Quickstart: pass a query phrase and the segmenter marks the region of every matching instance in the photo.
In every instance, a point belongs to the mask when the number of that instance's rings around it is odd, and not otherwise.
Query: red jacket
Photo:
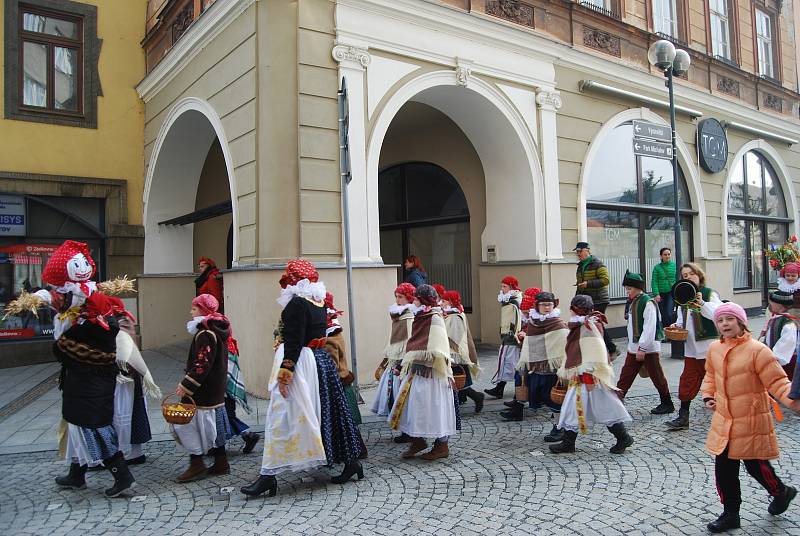
[[[215,297],[219,304],[219,311],[224,312],[223,295],[223,286],[222,277],[219,271],[215,266],[208,269],[208,270],[206,279],[198,286],[196,283],[197,289],[197,295],[204,294],[209,294]],[[195,280],[198,284],[202,276]]]

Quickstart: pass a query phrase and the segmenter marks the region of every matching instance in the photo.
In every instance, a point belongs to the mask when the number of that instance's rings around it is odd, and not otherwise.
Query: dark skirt
[[[529,404],[531,408],[538,408],[545,406],[554,412],[560,412],[561,406],[554,403],[551,398],[551,390],[558,380],[557,374],[540,374],[534,373],[527,375],[528,381],[528,390]]]
[[[133,374],[135,384],[131,423],[131,444],[142,444],[150,441],[152,437],[142,385],[141,375],[137,374]]]
[[[350,412],[354,422],[357,426],[362,424],[362,420],[359,408],[358,407],[358,402],[356,394],[351,384],[343,387],[344,391],[347,401]]]
[[[231,427],[225,407],[217,407],[215,410],[216,437],[215,444],[216,447],[224,447],[227,440],[232,436],[231,431]]]
[[[796,366],[794,372],[792,380],[791,389],[789,396],[792,400],[800,399],[800,367]]]
[[[87,449],[92,458],[99,460],[105,460],[111,458],[119,451],[118,442],[116,431],[112,425],[96,428],[90,428],[80,427],[80,431],[85,441]]]
[[[359,433],[350,410],[345,392],[340,380],[335,364],[326,350],[322,349],[315,349],[314,353],[316,361],[318,376],[321,415],[320,424],[322,440],[328,464],[347,463],[357,459],[362,452],[363,444],[359,439]]]
[[[460,431],[462,428],[461,424],[460,407],[459,397],[458,395],[459,391],[453,390],[455,411],[456,425],[456,430]]]
[[[226,395],[224,401],[226,414],[230,427],[227,439],[230,439],[236,436],[239,436],[248,431],[250,427],[236,416],[236,404],[235,400],[227,396]]]

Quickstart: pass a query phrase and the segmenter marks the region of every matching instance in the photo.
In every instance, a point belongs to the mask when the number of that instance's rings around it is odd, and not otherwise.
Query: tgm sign
[[[712,118],[708,118],[699,122],[697,129],[697,140],[699,163],[704,170],[710,173],[717,173],[723,170],[726,166],[728,155],[728,144],[726,134],[724,129],[718,120]]]
[[[25,200],[23,196],[4,195],[0,195],[0,236],[25,236],[26,232],[26,223]]]

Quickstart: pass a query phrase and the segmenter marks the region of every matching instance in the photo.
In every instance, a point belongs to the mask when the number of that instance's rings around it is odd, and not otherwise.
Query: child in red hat
[[[501,305],[500,318],[500,330],[501,346],[499,352],[497,369],[492,381],[496,386],[491,389],[484,390],[485,393],[498,399],[503,398],[506,383],[515,380],[515,372],[520,353],[521,345],[515,335],[520,331],[522,315],[520,309],[522,297],[518,280],[512,276],[507,276],[502,279],[498,301]]]
[[[481,412],[483,408],[485,395],[474,390],[471,386],[479,373],[480,369],[476,350],[461,300],[460,294],[457,290],[444,291],[442,298],[442,307],[449,340],[454,371],[457,369],[464,372],[466,379],[464,387],[458,391],[459,404],[465,404],[467,397],[474,401],[476,414]]]

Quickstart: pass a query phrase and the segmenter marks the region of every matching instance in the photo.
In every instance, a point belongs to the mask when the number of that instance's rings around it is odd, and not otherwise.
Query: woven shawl
[[[609,360],[603,337],[603,324],[607,323],[606,317],[601,313],[595,312],[585,317],[576,317],[582,320],[568,322],[569,331],[566,344],[566,359],[558,372],[559,377],[564,380],[569,381],[584,373],[589,373],[601,384],[607,388],[617,391],[614,381],[614,372]]]
[[[450,351],[451,358],[454,364],[467,365],[474,380],[480,369],[477,354],[466,317],[462,311],[458,313],[449,313],[444,319],[449,341]]]
[[[522,372],[554,373],[561,367],[566,358],[566,346],[568,329],[567,324],[557,317],[544,320],[530,320],[525,327],[526,336],[523,342],[519,361],[516,368]]]
[[[389,341],[383,351],[383,357],[389,361],[397,361],[402,360],[405,350],[406,343],[411,333],[412,322],[414,321],[414,313],[407,309],[400,315],[390,314],[392,322],[390,337]]]
[[[445,378],[452,377],[452,371],[450,367],[450,347],[445,324],[440,312],[436,311],[419,312],[414,319],[410,336],[405,347],[405,354],[402,362],[404,374],[414,365],[415,370],[421,367],[428,368],[433,377]]]
[[[500,335],[515,334],[521,329],[521,314],[519,307],[522,296],[519,290],[511,291],[512,296],[509,301],[501,305],[500,324]]]
[[[227,375],[226,394],[245,409],[248,414],[252,412],[247,402],[247,395],[244,380],[238,362],[238,343],[231,337],[228,344],[228,358]]]

